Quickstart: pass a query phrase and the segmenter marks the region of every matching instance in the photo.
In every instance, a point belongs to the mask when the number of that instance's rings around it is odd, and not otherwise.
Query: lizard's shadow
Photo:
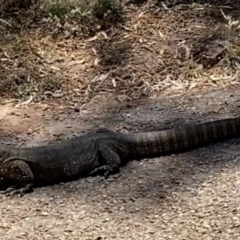
[[[193,151],[175,155],[166,156],[159,159],[154,159],[154,164],[151,159],[152,166],[147,166],[147,162],[142,165],[144,165],[141,170],[144,177],[144,185],[142,185],[142,189],[149,195],[156,196],[156,192],[162,195],[162,192],[185,191],[190,188],[196,189],[200,184],[210,177],[219,173],[225,170],[230,170],[240,165],[240,151],[238,150],[240,146],[240,139],[235,139],[224,143],[220,143],[210,146],[194,150]]]
[[[99,198],[107,194],[113,198],[117,199],[119,195],[126,196],[126,199],[146,199],[151,198],[151,201],[155,201],[158,205],[164,202],[167,195],[173,192],[180,192],[188,191],[189,188],[196,189],[203,182],[211,176],[215,175],[221,172],[225,169],[229,169],[238,167],[240,163],[239,156],[240,139],[234,139],[229,141],[212,145],[191,151],[175,155],[175,154],[158,158],[131,162],[121,169],[120,174],[111,176],[108,180],[104,181],[101,177],[82,179],[75,181],[62,184],[59,186],[55,185],[53,190],[51,186],[44,189],[50,190],[53,195],[55,191],[59,196],[59,192],[64,191],[63,198],[65,194],[69,195],[79,197],[84,193],[86,201],[90,204],[94,205],[96,203],[93,200],[97,194]],[[40,192],[43,190],[36,190]],[[132,205],[134,203],[128,203]]]

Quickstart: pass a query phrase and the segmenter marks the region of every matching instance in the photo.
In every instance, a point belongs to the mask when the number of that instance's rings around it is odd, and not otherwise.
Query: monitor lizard
[[[10,183],[15,188],[10,188],[5,191],[7,193],[25,193],[31,191],[34,186],[48,185],[94,175],[98,174],[102,174],[106,177],[114,173],[119,171],[120,166],[124,165],[130,160],[156,157],[186,151],[212,143],[240,136],[240,117],[236,118],[231,118],[207,122],[201,124],[190,126],[185,126],[152,132],[138,133],[130,133],[126,134],[109,131],[101,131],[80,136],[59,143],[29,148],[17,148],[8,146],[0,145],[0,177]]]

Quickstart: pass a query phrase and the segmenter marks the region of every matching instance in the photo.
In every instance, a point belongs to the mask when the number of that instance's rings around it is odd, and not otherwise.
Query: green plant
[[[116,0],[97,0],[93,7],[93,15],[99,19],[109,18],[114,19],[121,18],[122,14],[122,6],[120,2]]]
[[[51,14],[55,16],[60,17],[64,16],[66,13],[70,12],[73,8],[72,4],[70,3],[66,0],[55,0],[51,2],[50,3],[48,7],[48,10]]]

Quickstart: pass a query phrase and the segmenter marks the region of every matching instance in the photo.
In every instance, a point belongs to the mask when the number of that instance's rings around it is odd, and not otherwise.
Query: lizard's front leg
[[[0,164],[0,176],[8,181],[13,182],[14,186],[7,189],[7,190],[1,192],[10,195],[17,194],[21,194],[21,195],[32,191],[34,180],[34,176],[32,171],[28,164],[23,160],[22,159],[14,158],[9,158],[5,160]]]

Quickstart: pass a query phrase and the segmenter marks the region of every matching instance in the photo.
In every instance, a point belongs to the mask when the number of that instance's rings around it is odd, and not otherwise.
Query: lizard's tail
[[[151,132],[135,134],[131,135],[129,138],[131,146],[132,154],[139,158],[144,157],[157,156],[180,152],[192,149],[206,145],[210,143],[218,142],[224,140],[240,136],[240,118],[230,118],[228,119],[220,120],[208,122],[192,126],[169,129],[156,132]]]

